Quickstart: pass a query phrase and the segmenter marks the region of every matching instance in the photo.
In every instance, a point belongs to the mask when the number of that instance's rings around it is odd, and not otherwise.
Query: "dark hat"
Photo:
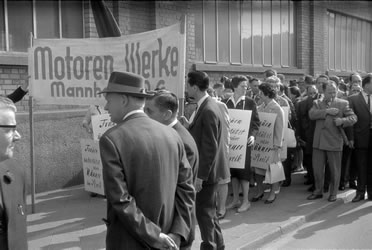
[[[109,81],[107,87],[97,94],[108,93],[121,93],[139,97],[148,97],[153,95],[154,94],[147,93],[144,84],[145,80],[142,76],[135,74],[127,72],[112,72],[110,76]]]

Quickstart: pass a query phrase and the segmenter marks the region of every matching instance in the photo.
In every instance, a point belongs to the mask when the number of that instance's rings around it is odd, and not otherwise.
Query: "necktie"
[[[197,104],[194,111],[191,115],[189,121],[190,125],[192,123],[195,117],[198,107],[198,106]]]

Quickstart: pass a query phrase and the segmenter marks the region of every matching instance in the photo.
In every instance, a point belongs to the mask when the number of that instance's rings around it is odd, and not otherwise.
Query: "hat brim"
[[[131,96],[142,97],[149,97],[154,96],[154,93],[142,93],[127,91],[121,91],[105,89],[101,91],[96,94],[114,93],[121,94],[126,94]]]

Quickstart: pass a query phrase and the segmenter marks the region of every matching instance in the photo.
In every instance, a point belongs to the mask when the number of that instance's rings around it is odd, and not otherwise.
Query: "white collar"
[[[197,109],[195,113],[196,113],[204,101],[204,100],[208,98],[209,96],[206,92],[205,94],[197,103]]]
[[[126,114],[123,118],[124,121],[127,117],[128,117],[133,114],[139,113],[143,113],[145,112],[141,109],[137,110],[134,110]]]
[[[167,126],[172,127],[177,124],[177,123],[178,122],[176,118],[175,120],[171,122],[171,123]]]
[[[233,95],[227,100],[230,100],[233,104],[235,109],[237,105],[241,100],[245,100],[245,95],[244,95],[240,97],[239,98],[236,103],[235,100],[235,99]]]

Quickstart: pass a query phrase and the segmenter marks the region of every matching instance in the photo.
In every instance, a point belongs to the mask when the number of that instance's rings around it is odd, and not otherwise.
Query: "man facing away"
[[[193,72],[189,72],[186,86],[186,90],[189,96],[194,99],[197,104],[197,109],[190,118],[190,122],[183,119],[183,124],[187,124],[189,130],[195,141],[199,151],[199,165],[198,174],[195,187],[197,192],[196,199],[196,214],[201,234],[202,241],[200,249],[225,249],[221,228],[218,221],[216,207],[216,193],[221,172],[218,168],[217,161],[218,154],[217,153],[220,146],[222,134],[222,126],[223,122],[220,110],[216,102],[206,93],[209,86],[209,78],[206,73],[198,71]]]
[[[198,152],[196,144],[193,138],[186,128],[179,123],[177,119],[178,109],[178,100],[177,96],[169,91],[165,90],[157,91],[153,97],[147,98],[145,106],[145,113],[151,118],[167,126],[171,127],[177,131],[183,142],[185,148],[188,161],[193,171],[193,183],[195,183],[197,175],[199,162],[198,159]],[[195,212],[193,209],[193,221],[189,238],[185,242],[181,242],[181,249],[190,249],[193,241],[195,237],[195,227],[196,221]]]
[[[312,108],[310,109],[309,114],[310,119],[316,121],[313,143],[313,167],[315,183],[315,189],[312,195],[307,198],[309,200],[319,199],[323,197],[323,190],[325,166],[326,162],[328,163],[330,174],[330,194],[328,198],[329,203],[337,200],[337,192],[339,185],[341,170],[341,159],[344,140],[343,135],[343,128],[351,126],[358,120],[352,109],[350,109],[348,101],[338,98],[337,97],[337,86],[333,81],[329,80],[322,85],[324,96],[322,99],[315,100]]]
[[[188,238],[192,221],[191,212],[194,205],[195,191],[192,182],[192,170],[187,160],[183,143],[176,131],[149,118],[143,111],[146,97],[151,96],[145,92],[143,77],[128,72],[112,72],[107,88],[103,90],[107,102],[105,108],[111,116],[111,121],[118,124],[104,133],[99,142],[103,169],[103,176],[105,192],[107,197],[107,226],[106,249],[178,249],[180,243]]]
[[[24,174],[15,167],[11,167],[4,162],[13,157],[14,143],[20,139],[21,137],[16,128],[16,120],[15,116],[16,108],[13,102],[9,99],[4,97],[0,97],[0,250],[19,250],[27,249],[26,222],[26,199]]]

